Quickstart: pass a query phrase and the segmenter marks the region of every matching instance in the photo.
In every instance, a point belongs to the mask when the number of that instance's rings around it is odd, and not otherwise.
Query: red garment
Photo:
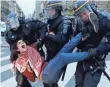
[[[29,46],[27,46],[27,51],[23,52],[25,53],[19,54],[17,61],[16,59],[16,65],[19,71],[25,75],[26,77],[27,75],[23,72],[27,72],[26,68],[26,64],[28,64],[30,62],[32,64],[33,68],[33,70],[38,78],[41,80],[42,75],[41,77],[41,75],[42,71],[45,67],[47,64],[44,59],[45,58],[42,58],[38,52],[33,48]]]
[[[33,72],[29,72],[26,68],[25,72],[22,73],[23,75],[27,77],[27,79],[28,79],[33,82],[35,82],[35,76]]]

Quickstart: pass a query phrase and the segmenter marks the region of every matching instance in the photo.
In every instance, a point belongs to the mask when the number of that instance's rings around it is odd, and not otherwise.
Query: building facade
[[[44,0],[38,0],[40,1],[36,0],[36,4],[34,5],[36,5],[36,9],[35,9],[33,14],[33,18],[41,19],[41,14],[40,16],[41,12],[43,15],[43,8],[45,7],[46,1]],[[98,10],[103,10],[109,12],[110,12],[110,1],[109,0],[101,1],[94,0],[90,0],[90,3],[93,3],[97,5]],[[75,0],[64,0],[62,4],[63,6],[63,14],[66,15],[70,16],[73,15],[72,10],[73,2],[77,1]]]
[[[43,20],[42,19],[43,15],[44,3],[46,1],[40,0],[36,0],[34,13],[33,13],[32,17],[35,19]]]
[[[91,2],[96,4],[97,6],[98,11],[99,10],[103,10],[109,12],[110,12],[110,1],[108,0],[100,1],[92,0]]]
[[[23,15],[24,17],[24,14],[19,6],[16,2],[15,0],[11,1],[1,1],[1,21],[6,21],[6,19],[9,13],[12,11],[16,13],[17,13],[18,17],[19,16]]]

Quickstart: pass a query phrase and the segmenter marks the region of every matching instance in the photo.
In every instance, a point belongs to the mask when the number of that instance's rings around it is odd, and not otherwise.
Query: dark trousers
[[[97,86],[100,81],[101,75],[102,75],[102,71],[101,70],[97,70],[93,75],[92,72],[94,71],[85,71],[83,65],[78,63],[77,66],[75,74],[75,80],[76,86],[74,87],[97,87]]]
[[[48,83],[43,83],[44,87],[59,87],[57,83],[47,84]]]
[[[17,72],[16,70],[16,75],[17,87],[32,87],[30,83],[25,76],[23,76],[16,68]]]

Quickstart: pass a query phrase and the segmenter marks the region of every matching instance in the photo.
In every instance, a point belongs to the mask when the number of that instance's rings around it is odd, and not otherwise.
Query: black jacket
[[[44,37],[47,30],[47,25],[44,23],[40,21],[36,20],[34,21],[32,21],[20,24],[20,26],[17,31],[13,31],[11,28],[11,30],[6,32],[5,37],[6,41],[7,41],[11,48],[12,49],[13,49],[15,44],[18,39],[22,39],[28,43],[29,45],[32,44],[37,41],[38,38],[40,38]]]
[[[110,52],[110,20],[106,17],[102,15],[100,15],[99,20],[99,32],[98,33],[92,32],[90,32],[91,34],[90,38],[88,40],[84,41],[82,41],[80,45],[78,47],[81,49],[88,47],[88,49],[92,48],[87,45],[93,45],[92,49],[93,48],[96,48],[97,52],[97,55],[108,54],[106,53]],[[103,37],[106,37],[108,41],[106,42],[101,42],[101,41]],[[87,24],[84,26],[87,27],[87,30],[89,27],[92,28],[92,25],[91,27]],[[79,33],[80,30],[81,29],[77,29]]]
[[[99,32],[97,33],[93,32],[89,32],[91,33],[91,36],[85,41],[80,41],[82,42],[78,45],[78,49],[81,49],[81,51],[87,51],[91,48],[96,48],[97,52],[96,60],[97,59],[100,63],[101,61],[102,65],[105,65],[105,59],[102,59],[101,55],[106,54],[104,55],[108,54],[109,51],[110,53],[110,20],[106,17],[105,17],[102,15],[100,15],[99,20]],[[79,64],[83,65],[81,66],[88,70],[90,67],[89,66],[97,67],[97,66],[94,59],[90,58],[88,59],[78,63]],[[103,37],[106,37],[108,41],[107,42],[105,41],[103,42],[101,41]],[[90,27],[88,24],[84,26],[88,27],[87,28],[88,30],[89,26],[91,29],[92,27],[93,26]],[[78,31],[81,29],[77,29]]]
[[[46,37],[47,38],[46,41],[47,54],[47,58],[49,58],[46,60],[49,60],[55,56],[60,50],[69,39],[70,36],[69,36],[72,29],[71,26],[71,20],[70,22],[69,18],[66,17],[61,15],[62,16],[60,16],[53,20],[48,20],[48,24],[49,26],[48,32],[54,32],[55,35],[48,34]]]

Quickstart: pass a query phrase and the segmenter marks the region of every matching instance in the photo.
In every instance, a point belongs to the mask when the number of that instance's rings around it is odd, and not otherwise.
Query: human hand
[[[89,38],[84,37],[82,37],[82,41],[85,41]]]
[[[49,32],[49,34],[54,35],[55,35],[54,32]]]
[[[13,62],[11,65],[11,72],[15,72],[15,64]]]

